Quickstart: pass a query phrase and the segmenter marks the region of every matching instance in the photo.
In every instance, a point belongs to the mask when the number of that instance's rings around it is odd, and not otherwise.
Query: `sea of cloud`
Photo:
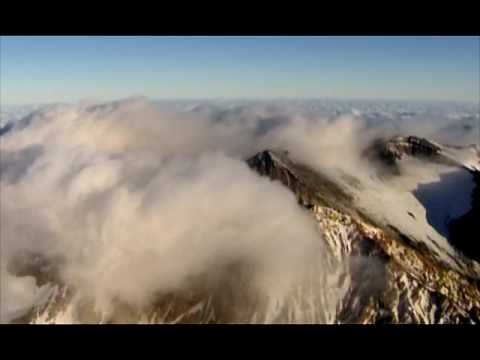
[[[217,277],[231,264],[244,263],[251,274],[251,291],[270,298],[281,299],[315,267],[316,271],[329,271],[322,263],[327,255],[313,218],[297,205],[293,194],[280,184],[259,176],[246,166],[245,159],[264,149],[277,148],[289,150],[293,158],[328,173],[341,169],[370,176],[360,151],[376,137],[394,135],[406,128],[424,135],[442,133],[443,128],[451,129],[455,122],[432,127],[431,122],[417,123],[397,118],[393,126],[372,126],[372,114],[363,112],[331,113],[318,111],[312,106],[258,103],[237,105],[220,102],[168,106],[139,98],[100,104],[57,105],[40,109],[14,122],[1,136],[1,208],[1,319],[5,322],[32,306],[45,292],[33,277],[17,276],[9,266],[17,255],[26,251],[61,260],[58,265],[60,280],[93,302],[97,313],[109,314],[117,300],[139,309],[150,306],[159,295],[182,290],[198,276]],[[468,143],[472,134],[461,127],[453,140]]]

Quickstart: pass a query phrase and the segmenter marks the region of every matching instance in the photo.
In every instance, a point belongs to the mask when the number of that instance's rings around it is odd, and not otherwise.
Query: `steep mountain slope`
[[[349,192],[346,186],[304,166],[293,162],[283,153],[276,151],[265,151],[247,160],[248,164],[261,174],[280,181],[297,195],[299,202],[311,211],[317,220],[326,240],[339,262],[349,259],[354,259],[348,272],[350,287],[340,302],[336,322],[350,322],[373,323],[383,322],[400,323],[478,323],[480,319],[480,301],[478,264],[453,250],[449,255],[456,266],[452,266],[427,244],[428,239],[415,238],[390,224],[380,222],[365,212],[357,210],[352,199],[355,195]],[[402,152],[409,154],[419,153],[408,146],[419,144],[422,152],[428,156],[438,153],[440,148],[415,140],[400,144],[395,140],[378,148],[387,150],[387,155],[392,153],[396,156],[388,161],[393,161],[403,156]],[[458,165],[457,161],[450,164]],[[391,145],[400,145],[392,148]]]

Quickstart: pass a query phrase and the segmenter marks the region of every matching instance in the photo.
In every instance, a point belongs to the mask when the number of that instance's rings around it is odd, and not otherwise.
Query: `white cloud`
[[[59,256],[66,260],[60,271],[64,281],[78,289],[83,296],[93,299],[99,310],[108,312],[116,299],[138,307],[148,306],[158,293],[182,289],[196,276],[218,274],[224,266],[237,261],[246,262],[254,273],[253,284],[256,292],[282,298],[313,264],[321,269],[325,254],[313,219],[299,207],[290,191],[279,184],[257,175],[246,166],[244,158],[266,148],[285,148],[296,158],[328,173],[335,166],[354,173],[369,172],[360,158],[360,151],[380,130],[368,127],[366,122],[351,115],[329,118],[276,106],[246,106],[235,108],[195,108],[189,112],[162,112],[145,98],[96,106],[62,106],[39,111],[33,115],[27,127],[4,134],[1,139],[2,161],[1,202],[3,265],[22,249]],[[3,297],[16,297],[20,288],[24,299],[38,295],[30,280],[9,276],[3,266]],[[11,309],[4,307],[12,301],[2,301],[4,318]]]

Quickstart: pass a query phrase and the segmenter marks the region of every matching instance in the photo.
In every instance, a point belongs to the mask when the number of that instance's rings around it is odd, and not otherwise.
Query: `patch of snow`
[[[466,170],[459,168],[453,168],[442,165],[422,163],[414,158],[402,162],[402,175],[385,180],[372,176],[368,178],[358,179],[363,183],[362,191],[347,184],[345,184],[354,195],[357,206],[374,219],[385,225],[393,226],[406,235],[425,244],[436,254],[440,248],[443,253],[437,255],[454,270],[463,271],[447,254],[457,259],[456,250],[448,243],[448,222],[466,213],[470,208],[470,198],[475,185],[471,174]]]

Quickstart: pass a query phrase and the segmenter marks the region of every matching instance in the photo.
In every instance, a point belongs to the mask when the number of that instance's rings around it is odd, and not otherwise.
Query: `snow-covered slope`
[[[312,188],[307,177],[300,175],[305,171],[301,165],[290,162],[279,152],[265,152],[249,160],[250,164],[260,172],[280,181],[294,191],[302,204],[312,211],[335,258],[349,264],[348,278],[349,282],[348,290],[340,301],[336,321],[341,322],[395,322],[446,323],[457,322],[478,323],[480,319],[480,292],[478,287],[480,276],[480,268],[477,262],[463,255],[449,243],[448,234],[441,235],[429,221],[428,216],[460,216],[468,211],[467,198],[471,199],[473,183],[467,170],[457,169],[452,172],[464,171],[461,175],[463,183],[455,181],[436,189],[438,198],[415,194],[411,191],[425,181],[429,181],[439,174],[435,164],[431,169],[423,162],[423,171],[417,171],[415,176],[407,173],[388,180],[373,178],[368,182],[360,178],[352,187],[340,177],[333,180],[337,187],[330,187],[332,192],[324,191],[318,198],[314,189],[310,195],[307,190]],[[348,208],[343,202],[347,197],[336,192],[352,194],[354,199]],[[324,196],[335,201],[324,201]],[[327,178],[322,181],[333,181]],[[308,199],[301,198],[306,194]],[[275,160],[283,157],[282,161]]]

